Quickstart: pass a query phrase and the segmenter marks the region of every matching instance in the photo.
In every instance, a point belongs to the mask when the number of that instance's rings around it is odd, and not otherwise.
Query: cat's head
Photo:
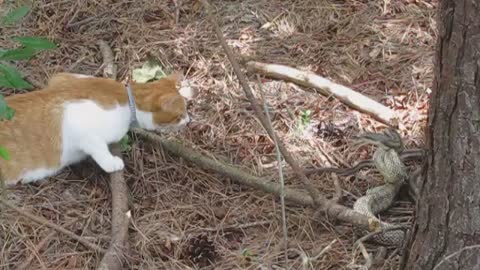
[[[195,94],[193,90],[188,84],[181,73],[174,73],[155,81],[142,84],[134,84],[137,107],[137,118],[139,126],[144,129],[165,132],[177,131],[185,127],[191,120],[187,110],[187,101],[193,98]]]

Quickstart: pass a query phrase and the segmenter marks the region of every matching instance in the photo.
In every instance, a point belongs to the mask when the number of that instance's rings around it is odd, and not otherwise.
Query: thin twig
[[[315,256],[309,259],[310,261],[314,261],[318,259],[322,256],[328,251],[332,248],[333,244],[335,244],[337,241],[337,239],[332,240],[326,247],[325,247]]]
[[[37,258],[40,251],[50,240],[53,237],[58,233],[54,230],[50,233],[39,242],[35,247],[31,254],[26,260],[26,261],[21,264],[16,270],[22,270],[27,269],[30,265],[31,262],[36,256]],[[75,219],[65,224],[65,226],[69,226],[77,222],[78,220],[79,219]]]
[[[232,225],[223,226],[219,228],[214,228],[216,227],[210,228],[202,228],[190,230],[185,233],[187,234],[191,233],[204,232],[214,232],[223,231],[236,230],[240,230],[252,227],[261,226],[271,224],[271,221],[257,221],[259,222],[254,222],[242,224]]]
[[[369,270],[372,265],[373,261],[371,256],[366,249],[363,243],[361,241],[357,246],[365,260],[366,261],[363,267],[364,268]],[[354,254],[353,259],[352,265],[353,263],[354,265],[355,255],[355,254]],[[356,248],[355,250],[354,248],[354,252],[355,253]]]
[[[209,158],[204,154],[188,148],[178,141],[174,139],[166,139],[156,134],[137,128],[131,130],[138,135],[144,138],[153,144],[163,148],[172,154],[181,157],[185,160],[190,162],[201,168],[213,171],[228,177],[237,183],[251,187],[280,197],[280,186],[274,183],[267,182],[261,178],[253,175],[229,164],[222,162],[220,158]],[[364,228],[370,231],[376,231],[380,229],[380,224],[377,219],[370,218],[360,213],[341,205],[331,202],[326,202],[328,216],[332,216],[339,219]],[[285,200],[304,206],[314,207],[314,204],[310,196],[306,193],[288,188],[285,188]]]
[[[435,270],[441,265],[453,257],[458,255],[463,252],[467,250],[476,249],[480,249],[480,245],[472,245],[470,246],[464,247],[457,251],[452,253],[441,260],[433,269],[434,270]]]
[[[315,206],[325,211],[328,217],[345,221],[365,227],[371,231],[375,231],[380,226],[379,222],[360,213],[331,201],[330,201],[317,190],[310,180],[306,176],[296,161],[287,150],[282,140],[278,137],[273,129],[268,126],[266,118],[260,106],[256,100],[239,65],[235,59],[231,50],[225,40],[218,24],[218,21],[213,14],[212,9],[207,0],[200,0],[206,9],[211,22],[214,27],[217,37],[229,60],[232,65],[234,71],[237,76],[242,87],[254,110],[257,117],[265,129],[272,140],[275,138],[277,140],[279,149],[287,163],[291,166],[293,171],[300,179],[311,198]]]
[[[271,126],[268,125],[268,121],[262,111],[261,107],[256,100],[244,74],[243,73],[231,50],[225,40],[218,24],[218,20],[216,20],[211,10],[212,9],[207,0],[201,0],[202,3],[206,8],[210,20],[214,27],[218,39],[232,65],[234,71],[237,76],[242,87],[254,110],[256,115],[272,140],[277,142],[279,149],[287,163],[291,166],[294,172],[301,180],[316,206],[322,206],[327,201],[325,197],[321,195],[304,173],[298,164],[288,151],[283,142],[277,135]]]
[[[70,23],[68,23],[65,27],[65,29],[69,29],[74,27],[79,26],[90,23],[90,22],[102,17],[102,16],[106,14],[108,12],[103,12],[96,16],[94,16],[88,17],[82,20],[76,22]]]
[[[313,269],[313,267],[312,262],[316,261],[332,248],[333,244],[337,242],[337,239],[334,239],[316,255],[314,257],[310,257],[304,252],[300,250],[296,249],[294,249],[300,256],[302,260],[301,265],[302,265],[302,269]],[[307,267],[310,265],[310,268]]]
[[[335,194],[331,201],[337,202],[338,204],[342,197],[342,189],[339,182],[338,176],[334,173],[332,173],[332,178],[334,182]]]
[[[112,196],[112,228],[110,245],[107,252],[102,259],[97,269],[102,270],[110,270],[121,269],[123,264],[123,259],[127,251],[128,227],[130,219],[130,213],[128,209],[128,187],[122,171],[118,171],[110,174],[110,184]],[[104,75],[116,80],[117,69],[114,63],[114,58],[112,50],[106,42],[101,39],[98,43],[103,56],[105,69]],[[121,157],[120,145],[114,144],[111,150],[113,155]]]
[[[98,253],[103,254],[107,251],[106,250],[96,245],[66,229],[49,221],[42,217],[33,215],[34,214],[29,213],[24,210],[17,207],[13,205],[4,198],[0,197],[0,203],[13,210],[23,216],[33,221],[51,228],[77,241],[86,247]]]
[[[267,182],[263,179],[253,175],[241,169],[221,161],[221,158],[209,157],[205,154],[186,147],[180,142],[174,139],[166,139],[154,133],[137,128],[133,128],[132,131],[152,144],[161,147],[169,152],[190,162],[203,169],[210,170],[228,177],[238,183],[264,192],[273,194],[278,197],[280,197],[280,186],[275,183]],[[309,196],[304,192],[285,188],[285,200],[304,206],[313,206],[313,202]]]
[[[273,137],[276,151],[276,156],[278,167],[279,178],[280,184],[280,197],[281,205],[282,225],[284,249],[284,255],[285,265],[288,265],[288,252],[287,254],[288,246],[288,236],[286,215],[285,206],[285,183],[283,175],[282,162],[282,157],[279,149],[279,145],[276,136]],[[260,78],[257,74],[257,80],[262,101],[266,117],[266,123],[269,127],[269,128],[273,130],[270,114],[268,108],[267,102],[266,102],[262,87]]]

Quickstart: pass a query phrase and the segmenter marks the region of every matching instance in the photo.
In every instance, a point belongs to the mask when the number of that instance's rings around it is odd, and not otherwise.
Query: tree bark
[[[427,137],[427,145],[430,153],[425,165],[424,178],[420,187],[420,196],[418,202],[416,219],[410,250],[403,269],[442,270],[465,270],[480,269],[480,119],[480,0],[441,0],[439,4],[439,38],[437,42],[437,49],[433,93],[430,103]]]

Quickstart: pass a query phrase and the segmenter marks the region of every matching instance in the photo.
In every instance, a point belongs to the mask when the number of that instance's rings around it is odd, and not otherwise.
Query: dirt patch
[[[139,66],[149,58],[155,58],[170,70],[182,70],[200,94],[189,106],[194,121],[189,129],[176,136],[188,146],[205,151],[272,181],[276,181],[275,149],[267,134],[257,121],[220,46],[201,6],[197,1],[43,1],[34,1],[34,8],[20,26],[1,29],[0,47],[13,47],[8,37],[16,35],[44,35],[58,43],[59,49],[46,52],[29,61],[16,64],[34,85],[41,87],[52,74],[62,71],[100,75],[102,58],[95,41],[103,39],[111,44],[119,70],[119,78],[123,78],[131,68]],[[178,158],[135,139],[131,151],[124,153],[127,163],[125,174],[131,191],[132,223],[130,227],[130,269],[194,269],[209,264],[200,258],[209,257],[215,262],[204,269],[302,269],[302,255],[315,256],[334,239],[338,240],[326,254],[307,265],[305,269],[347,269],[352,260],[352,245],[355,239],[350,225],[312,221],[313,210],[292,206],[287,207],[289,241],[288,266],[284,265],[279,201],[269,195],[239,186],[222,177],[187,164]],[[389,106],[401,115],[400,131],[409,148],[422,146],[429,90],[432,83],[432,60],[436,36],[434,20],[436,1],[385,1],[248,0],[244,1],[213,1],[227,41],[237,54],[260,61],[284,64],[311,71],[348,86]],[[302,166],[349,166],[371,154],[370,147],[358,152],[350,152],[350,138],[364,130],[379,130],[383,126],[369,117],[351,110],[335,100],[312,93],[292,84],[264,79],[263,84],[275,128]],[[66,228],[105,248],[110,239],[110,193],[106,175],[91,162],[84,162],[42,183],[11,188],[7,194],[16,205]],[[34,253],[29,269],[93,269],[101,257],[63,235],[50,235],[52,231],[2,208],[0,227],[0,265],[2,269],[12,269]],[[343,203],[349,206],[370,187],[381,183],[381,178],[369,170],[356,177],[341,178],[341,185],[347,195]],[[385,215],[391,220],[407,222],[411,219],[411,203],[401,200]],[[314,176],[313,181],[323,193],[333,196],[334,186],[330,175]],[[288,187],[299,187],[289,168],[285,167]],[[393,255],[381,269],[394,269],[399,257]],[[42,249],[35,250],[40,241],[47,241]],[[12,94],[11,89],[2,89],[3,94]],[[251,85],[256,90],[256,82],[252,76]]]

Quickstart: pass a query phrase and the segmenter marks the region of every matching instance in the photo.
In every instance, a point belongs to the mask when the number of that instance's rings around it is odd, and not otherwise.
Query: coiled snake
[[[394,129],[387,129],[385,133],[381,134],[377,133],[366,133],[359,136],[358,145],[363,145],[368,143],[372,143],[378,147],[373,156],[373,160],[376,167],[384,178],[385,184],[371,189],[367,191],[365,196],[360,197],[354,204],[353,209],[356,211],[375,219],[379,221],[382,229],[388,228],[395,225],[388,223],[379,220],[375,215],[390,207],[394,200],[400,188],[407,178],[407,169],[398,155],[404,150],[404,145],[400,136]],[[390,246],[397,246],[401,245],[405,236],[405,232],[401,230],[392,230],[383,232],[372,236],[372,240],[378,244]],[[362,235],[368,234],[367,230],[358,228],[354,228],[356,232]]]

